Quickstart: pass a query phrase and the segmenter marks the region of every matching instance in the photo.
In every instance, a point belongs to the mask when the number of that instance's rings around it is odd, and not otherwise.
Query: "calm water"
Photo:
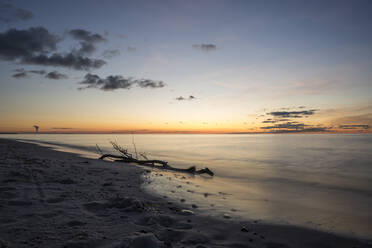
[[[372,238],[372,135],[343,134],[319,135],[290,134],[244,135],[110,135],[75,134],[71,135],[33,134],[0,135],[4,137],[36,141],[85,155],[95,157],[95,143],[105,151],[111,151],[109,141],[116,141],[120,144],[132,148],[133,137],[139,151],[146,152],[149,158],[163,159],[178,167],[186,167],[193,165],[200,167],[209,167],[217,175],[213,178],[159,172],[150,174],[150,183],[144,187],[163,196],[176,200],[185,199],[187,204],[196,204],[201,212],[221,216],[226,213],[235,218],[243,218],[285,224],[293,224],[361,237]]]

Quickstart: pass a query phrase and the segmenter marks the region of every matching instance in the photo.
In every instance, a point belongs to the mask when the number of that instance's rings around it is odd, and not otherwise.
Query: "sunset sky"
[[[93,0],[65,1],[10,1],[0,0],[0,132],[33,132],[33,125],[40,125],[40,132],[179,132],[184,133],[327,132],[371,132],[372,118],[372,1],[365,0],[345,1],[171,1],[108,1]]]

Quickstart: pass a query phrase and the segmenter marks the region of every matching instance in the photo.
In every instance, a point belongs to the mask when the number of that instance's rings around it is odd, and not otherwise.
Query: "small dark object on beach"
[[[245,227],[243,226],[241,229],[242,232],[249,232],[249,230]]]

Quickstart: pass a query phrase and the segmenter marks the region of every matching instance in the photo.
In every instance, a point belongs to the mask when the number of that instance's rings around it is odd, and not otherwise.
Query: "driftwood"
[[[168,162],[160,160],[149,160],[145,154],[139,153],[143,160],[138,159],[137,149],[135,148],[136,157],[134,159],[133,155],[128,152],[128,150],[122,147],[115,142],[110,142],[115,150],[120,153],[120,155],[108,154],[103,154],[100,148],[96,145],[98,152],[102,155],[98,158],[101,160],[108,158],[114,159],[115,163],[116,162],[135,163],[144,166],[155,167],[161,169],[187,173],[194,174],[207,174],[214,177],[214,173],[208,168],[205,168],[197,170],[195,166],[192,166],[186,169],[172,167],[172,166],[168,165]]]

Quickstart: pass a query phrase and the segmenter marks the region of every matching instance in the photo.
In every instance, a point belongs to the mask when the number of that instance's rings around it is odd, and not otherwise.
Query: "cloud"
[[[213,51],[217,49],[216,45],[212,44],[195,44],[191,46],[195,49],[197,49],[203,51],[210,52],[208,51]]]
[[[50,66],[57,66],[70,68],[78,70],[88,70],[102,67],[106,62],[100,59],[92,59],[72,52],[65,54],[55,52],[57,43],[61,40],[58,36],[52,34],[46,29],[42,27],[34,27],[24,30],[10,29],[4,33],[0,33],[0,59],[11,61],[18,61],[23,64],[28,64]]]
[[[99,59],[92,59],[88,57],[76,55],[72,53],[65,54],[55,53],[51,55],[45,55],[43,54],[35,56],[26,57],[22,59],[22,63],[27,64],[42,65],[46,66],[65,67],[77,70],[84,70],[97,69],[101,67],[106,64],[106,61]]]
[[[273,125],[267,126],[263,126],[259,128],[266,130],[273,130],[269,132],[281,132],[279,133],[288,132],[323,132],[330,131],[331,128],[325,127],[319,126],[321,125],[315,126],[311,125],[294,121],[300,118],[307,117],[314,115],[318,110],[314,109],[307,110],[282,111],[275,111],[269,112],[260,117],[266,116],[270,116],[270,118],[266,118],[262,123],[269,123]],[[279,108],[282,110],[289,110],[294,108]],[[306,108],[303,106],[296,107],[300,109]],[[263,110],[266,111],[268,110]]]
[[[366,124],[355,124],[353,125],[339,125],[339,128],[342,129],[364,129],[366,130],[370,128],[370,126]]]
[[[296,111],[278,111],[267,113],[267,114],[275,117],[288,118],[300,118],[312,115],[318,110],[313,109],[312,110]]]
[[[102,42],[107,40],[101,35],[96,33],[92,33],[89,31],[82,29],[73,29],[68,32],[73,38],[80,41],[80,47],[76,52],[81,55],[89,54],[93,53],[96,49],[96,43]]]
[[[83,89],[96,88],[105,91],[112,91],[118,89],[130,89],[134,84],[142,88],[161,88],[166,85],[161,81],[156,81],[148,79],[134,79],[130,77],[124,77],[120,75],[111,75],[105,78],[101,78],[97,75],[88,73],[85,76],[83,81],[79,82],[79,84],[86,85],[85,87],[80,87],[79,90]]]
[[[290,121],[290,119],[268,119],[261,122],[264,123],[275,123],[287,121]]]
[[[304,129],[304,128],[306,125],[302,123],[292,122],[286,122],[288,123],[275,124],[277,125],[261,127],[261,129],[296,129],[296,130],[300,129]]]
[[[105,50],[103,53],[103,57],[107,59],[109,59],[120,55],[120,50],[116,49],[112,49],[114,50]]]
[[[147,79],[144,79],[140,80],[136,80],[139,87],[144,88],[161,88],[165,87],[165,84],[161,81],[155,81]]]
[[[57,130],[70,130],[74,128],[66,127],[53,127],[50,129]]]
[[[24,30],[10,29],[4,33],[0,33],[0,58],[7,60],[13,60],[21,58],[30,57],[37,53],[47,53],[56,50],[56,45],[60,40],[58,36],[53,35],[49,33],[49,31],[42,27],[34,27]]]
[[[182,96],[176,98],[177,101],[191,100],[195,100],[197,98],[192,95],[190,95],[190,96],[186,98]]]
[[[32,73],[42,75],[46,74],[46,71],[44,70],[30,70],[27,72]]]
[[[13,70],[17,72],[17,73],[12,75],[12,77],[17,78],[22,78],[30,76],[28,75],[29,73],[41,75],[45,75],[45,78],[54,79],[56,79],[55,80],[68,78],[67,76],[63,74],[56,71],[53,71],[48,73],[44,70],[29,70],[27,71],[22,68],[18,69]]]
[[[28,76],[27,73],[28,72],[23,71],[25,72],[19,72],[12,75],[12,77],[19,79],[20,78],[24,78]]]
[[[68,78],[67,75],[60,73],[56,71],[52,71],[45,75],[45,78],[57,80],[63,79],[67,79]]]
[[[4,22],[6,23],[18,21],[25,21],[30,19],[33,18],[34,14],[30,11],[25,9],[19,8],[16,7],[11,4],[7,3],[0,3],[0,22]]]
[[[135,52],[136,51],[136,47],[134,47],[128,46],[127,49],[128,52]]]
[[[328,128],[324,127],[307,125],[303,123],[293,122],[286,122],[288,123],[275,124],[277,125],[261,127],[261,129],[266,130],[275,130],[270,132],[273,132],[285,133],[292,132],[325,132],[330,131]]]

